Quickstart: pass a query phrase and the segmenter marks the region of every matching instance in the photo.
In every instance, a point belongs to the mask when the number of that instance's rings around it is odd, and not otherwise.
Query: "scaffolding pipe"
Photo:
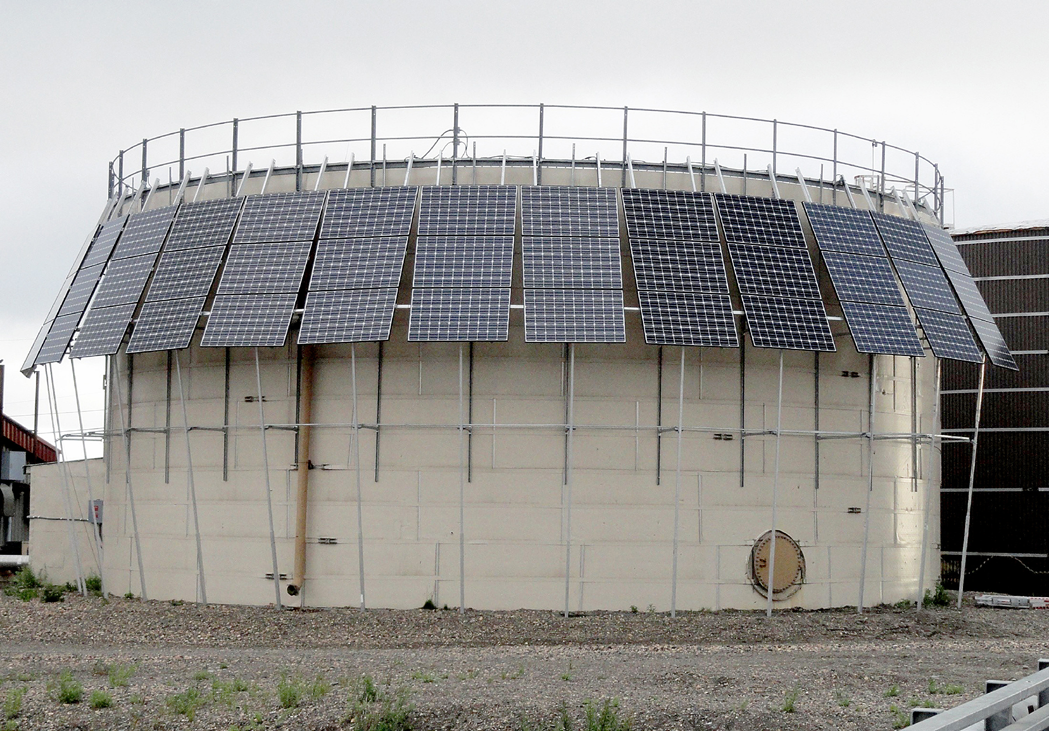
[[[873,490],[875,447],[874,431],[875,413],[875,398],[877,378],[875,357],[872,353],[869,357],[870,398],[868,426],[869,437],[868,458],[868,488],[864,513],[864,535],[861,553],[860,577],[857,609],[858,613],[862,613],[864,606],[864,595],[869,535],[871,496]]]
[[[923,525],[920,555],[917,606],[919,612],[923,609],[924,599],[924,579],[930,522],[929,518],[932,489],[931,479],[927,479],[923,499]],[[935,429],[939,420],[940,394],[941,361],[937,359],[935,374],[935,399],[933,407],[933,428]],[[933,475],[932,462],[935,455],[936,438],[931,438],[929,445],[929,462],[928,475]]]
[[[132,522],[133,534],[139,573],[141,596],[142,600],[148,600],[145,578],[140,536],[137,523],[137,517],[131,479],[131,465],[130,432],[126,427],[119,378],[119,368],[118,361],[114,357],[113,362],[116,379],[116,386],[115,390],[117,397],[121,429],[125,450],[125,485]],[[129,369],[129,409],[131,400],[130,385],[131,373]]]
[[[465,614],[465,538],[464,534],[465,520],[465,448],[463,374],[463,348],[461,342],[458,351],[458,379],[459,401],[459,585],[460,593],[459,614]]]
[[[310,445],[313,393],[313,347],[308,345],[303,347],[300,402],[302,424],[299,435],[297,461],[296,524],[294,567],[293,581],[288,588],[289,593],[294,596],[299,594],[303,591],[306,578],[306,540],[310,461]]]
[[[45,376],[47,380],[48,402],[55,439],[57,455],[61,465],[61,472],[64,485],[63,496],[66,507],[68,536],[74,560],[78,590],[81,594],[86,596],[86,588],[78,543],[73,526],[74,519],[73,504],[71,494],[73,490],[71,477],[60,438],[61,432],[52,368],[50,364],[45,367]]]
[[[360,608],[363,612],[366,607],[363,530],[362,486],[359,442],[360,432],[357,391],[356,359],[355,344],[351,344],[351,368],[353,429],[355,473],[357,492],[357,525],[360,602]]]
[[[95,556],[98,566],[102,595],[106,597],[106,591],[103,567],[104,563],[104,551],[98,524],[95,518],[93,507],[94,502],[93,489],[88,460],[86,437],[84,431],[82,413],[75,370],[75,361],[70,359],[71,372],[79,427],[81,432],[80,439],[84,457],[83,462],[90,509],[90,519],[95,549]]]
[[[677,584],[679,551],[679,522],[680,504],[683,421],[684,389],[685,359],[685,347],[682,346],[680,364],[677,443],[675,482],[673,541],[672,582],[671,611],[671,617],[676,619]]]
[[[782,348],[779,352],[779,362],[776,436],[775,465],[772,499],[772,520],[769,561],[769,568],[766,583],[766,617],[772,617],[773,603],[777,532],[777,507],[778,487],[780,472],[780,457],[783,391],[784,354]]]
[[[962,604],[970,528],[972,502],[973,496],[979,432],[987,361],[986,355],[981,363],[979,382],[974,423],[974,432],[972,443],[971,463],[967,496],[967,501],[958,589],[957,606],[960,610]]]
[[[198,582],[202,604],[207,604],[206,584],[198,508],[196,493],[190,439],[190,430],[180,365],[179,353],[175,349],[174,356],[179,387],[179,393],[183,418],[187,460],[187,485],[190,495],[192,507],[195,531],[197,559]]]
[[[259,413],[262,448],[269,523],[269,533],[276,609],[280,610],[282,606],[280,587],[280,577],[278,566],[275,538],[271,485],[266,434],[266,427],[258,350],[255,346],[254,353],[257,388],[257,400],[259,407]]]

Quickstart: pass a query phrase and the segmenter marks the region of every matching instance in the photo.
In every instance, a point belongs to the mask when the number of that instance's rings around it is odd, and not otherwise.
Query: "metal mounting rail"
[[[946,711],[934,709],[912,709],[912,719],[917,721],[911,728],[917,731],[960,731],[983,721],[986,731],[1040,731],[1049,728],[1049,659],[1039,659],[1039,671],[1014,682],[988,681],[988,686],[998,687],[978,698]],[[1014,722],[1012,715],[1012,706],[1030,697],[1037,697],[1038,709]]]

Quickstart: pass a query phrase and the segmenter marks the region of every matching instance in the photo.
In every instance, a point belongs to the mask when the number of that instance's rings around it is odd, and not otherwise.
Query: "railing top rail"
[[[975,699],[911,726],[914,731],[960,731],[998,712],[1009,708],[1023,699],[1037,695],[1044,690],[1049,689],[1049,668],[1046,668]]]

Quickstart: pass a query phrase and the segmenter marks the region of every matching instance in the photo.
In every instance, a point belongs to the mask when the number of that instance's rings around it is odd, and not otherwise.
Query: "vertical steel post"
[[[272,567],[275,596],[275,606],[279,611],[282,607],[280,585],[280,577],[277,558],[273,513],[272,496],[266,434],[264,407],[258,351],[256,346],[254,353],[257,389],[257,401],[259,405],[260,430],[262,442],[263,462],[269,523],[269,531]]]
[[[86,596],[86,588],[80,555],[79,544],[74,527],[74,507],[73,498],[74,490],[68,464],[62,445],[61,429],[57,403],[57,397],[52,367],[49,363],[45,368],[45,376],[47,380],[48,403],[51,414],[50,418],[63,482],[63,489],[62,493],[66,508],[66,517],[67,531],[75,567],[78,591]]]
[[[74,363],[74,359],[70,359],[70,364],[80,435],[83,454],[84,471],[89,503],[94,503],[93,488],[88,462],[87,446]],[[99,575],[102,582],[102,594],[106,595],[103,575],[104,555],[101,538],[92,509],[90,521],[95,547],[96,559],[98,563]],[[3,368],[0,364],[0,376],[3,372]]]
[[[224,371],[224,400],[223,407],[224,411],[223,428],[223,482],[228,481],[229,454],[230,388],[231,355],[229,346],[225,348]]]
[[[685,355],[685,347],[681,347],[681,352],[679,386],[677,440],[674,510],[673,539],[672,580],[671,617],[676,619],[677,582],[679,551],[679,523],[681,480],[681,470],[683,439],[683,422]]]
[[[185,129],[180,127],[179,134],[179,180],[185,180]]]
[[[868,424],[868,487],[864,512],[864,536],[861,553],[860,577],[857,610],[859,614],[863,612],[870,519],[871,495],[873,491],[875,448],[874,434],[875,412],[875,399],[877,380],[875,355],[871,354],[869,358],[870,400]]]
[[[170,479],[170,458],[171,436],[171,414],[172,404],[171,400],[172,392],[172,364],[175,351],[167,350],[165,404],[164,454],[164,483],[169,485]]]
[[[302,191],[302,167],[303,163],[302,146],[302,111],[296,111],[296,191]]]
[[[657,368],[657,414],[656,445],[657,449],[656,460],[656,486],[661,485],[661,448],[662,426],[662,402],[663,380],[663,345],[658,347]]]
[[[148,139],[144,138],[142,142],[141,169],[141,184],[144,188],[148,182],[149,172],[147,157],[147,153]]]
[[[778,488],[780,472],[780,465],[783,389],[784,354],[781,348],[779,355],[778,397],[774,478],[772,496],[772,519],[768,574],[766,582],[766,616],[771,618],[773,610],[773,598],[775,583],[776,548],[777,538],[777,516]]]
[[[459,141],[459,104],[455,102],[453,116],[453,147],[451,159],[452,171],[452,185],[457,185],[457,153]]]
[[[917,607],[920,612],[923,607],[924,599],[924,583],[926,559],[930,522],[929,517],[932,489],[932,482],[931,477],[933,473],[932,464],[935,453],[936,440],[935,433],[939,431],[941,361],[937,359],[935,373],[935,399],[933,409],[933,416],[929,440],[929,468],[927,473],[928,477],[923,498],[923,520],[918,587]]]
[[[375,171],[376,149],[377,119],[377,108],[373,105],[371,108],[371,123],[370,146],[370,187],[375,187]]]
[[[837,187],[838,175],[837,171],[838,165],[838,131],[836,128],[833,132],[833,151],[832,174],[833,185],[832,188],[832,204],[836,205],[837,199]]]
[[[124,150],[121,150],[118,155],[118,194],[121,198],[123,196],[124,186]]]
[[[963,596],[971,518],[971,514],[976,465],[978,440],[986,371],[987,359],[985,355],[981,363],[976,409],[975,413],[971,460],[963,538],[963,542],[958,589],[957,607],[961,609]]]
[[[916,203],[920,201],[921,195],[919,187],[920,167],[920,154],[916,150],[915,155],[915,165],[914,188],[914,199]]]
[[[142,555],[140,535],[137,523],[137,517],[132,487],[131,474],[130,409],[132,395],[131,386],[131,360],[129,355],[128,360],[128,393],[129,407],[127,423],[125,421],[119,378],[119,368],[118,359],[113,359],[115,378],[114,389],[117,395],[118,406],[117,411],[120,417],[120,423],[125,449],[125,485],[132,522],[133,536],[139,573],[141,596],[142,600],[148,600]]]
[[[700,191],[705,193],[706,189],[705,181],[706,177],[707,142],[707,113],[704,111],[701,116],[702,123],[701,134],[701,166]]]
[[[113,163],[111,160],[108,165],[107,192],[107,200],[112,199],[114,192],[114,168]]]
[[[360,434],[357,389],[356,361],[355,344],[351,344],[351,369],[353,425],[353,435],[355,451],[355,473],[357,493],[357,521],[359,586],[360,594],[360,610],[364,612],[366,605],[364,554],[363,527],[362,486],[360,456],[359,439]]]
[[[778,132],[778,123],[776,119],[772,119],[772,175],[774,179],[778,171],[777,162]]]
[[[231,148],[232,168],[234,175],[238,169],[239,135],[239,119],[235,117],[232,121],[232,143]]]
[[[39,433],[39,406],[40,384],[40,370],[38,369],[35,373],[35,386],[33,422],[33,436],[37,437]]]
[[[622,174],[621,187],[625,188],[627,179],[628,140],[628,107],[624,106],[623,111],[623,122],[622,167]]]
[[[464,404],[463,369],[463,348],[461,342],[458,351],[458,378],[459,400],[459,579],[460,599],[459,614],[465,614],[465,538],[464,534],[465,522],[465,455]]]
[[[202,604],[207,604],[206,586],[198,508],[195,487],[194,474],[190,441],[190,430],[186,405],[178,351],[173,350],[179,387],[179,393],[182,410],[187,459],[187,484],[191,498],[196,538],[198,581]]]
[[[536,175],[537,180],[536,184],[541,186],[542,182],[543,150],[544,138],[544,104],[540,103],[539,108],[538,148],[538,167]]]
[[[574,344],[569,342],[568,415],[566,429],[565,503],[565,600],[564,615],[567,619],[569,615],[570,582],[571,571],[571,520],[572,498],[572,454],[574,423]]]
[[[884,140],[881,144],[881,167],[879,183],[879,211],[884,213],[885,197],[885,183],[886,161],[886,143]]]
[[[375,443],[374,474],[374,482],[379,483],[380,446],[382,378],[383,358],[383,341],[379,341],[377,359],[377,377],[376,400]]]
[[[814,355],[814,469],[814,542],[818,544],[819,540],[818,527],[818,492],[820,488],[820,375],[821,368],[820,352],[816,351]]]
[[[745,423],[745,395],[746,389],[745,366],[745,339],[741,337],[740,342],[740,409],[739,420],[740,436],[739,465],[739,485],[742,489],[745,484],[745,440],[746,436]]]

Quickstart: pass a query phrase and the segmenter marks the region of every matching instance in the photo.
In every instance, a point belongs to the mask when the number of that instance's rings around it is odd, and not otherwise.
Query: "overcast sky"
[[[8,366],[5,412],[26,423],[32,421],[32,385],[17,372],[64,276],[106,201],[106,161],[143,138],[233,117],[373,105],[465,103],[583,104],[681,109],[783,120],[839,129],[918,151],[937,162],[954,194],[953,220],[958,227],[1048,217],[1049,137],[1046,133],[1049,2],[856,2],[822,0],[702,2],[535,0],[527,2],[438,1],[93,3],[0,0],[0,283],[0,356]],[[101,362],[80,361],[77,370],[89,423],[101,422]],[[74,426],[69,366],[64,362],[56,372],[63,430]]]

